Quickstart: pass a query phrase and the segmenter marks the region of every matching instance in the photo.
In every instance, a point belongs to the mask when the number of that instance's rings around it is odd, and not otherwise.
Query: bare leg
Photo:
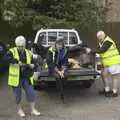
[[[17,109],[18,113],[20,117],[25,117],[25,114],[22,108],[21,101],[21,89],[23,89],[19,86],[17,87],[13,87],[13,91],[16,99]]]
[[[113,90],[113,95],[116,94],[117,94],[118,90],[118,83],[120,76],[120,74],[114,74],[116,75],[112,75],[113,81],[113,88],[112,92]]]
[[[26,80],[23,85],[23,87],[26,93],[28,101],[30,102],[31,112],[33,115],[39,116],[40,114],[40,113],[35,107],[35,92],[32,86],[32,85],[29,84],[27,80]]]
[[[109,74],[103,70],[102,69],[101,76],[102,80],[104,84],[104,87],[106,92],[110,91],[110,85],[109,78]]]

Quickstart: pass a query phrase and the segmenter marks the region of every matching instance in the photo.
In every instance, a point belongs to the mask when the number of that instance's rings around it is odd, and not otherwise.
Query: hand
[[[64,74],[64,70],[62,70],[61,73]]]
[[[57,71],[61,78],[63,78],[63,74],[62,71]]]
[[[29,66],[32,70],[35,66],[34,64],[30,64]]]
[[[21,62],[18,63],[20,64],[18,65],[23,66],[23,63]]]
[[[64,73],[61,73],[61,78],[64,78]]]
[[[59,71],[57,71],[60,76],[61,76],[61,71],[57,70]]]
[[[61,78],[64,78],[64,70],[62,70],[61,73]]]
[[[85,50],[87,54],[91,53],[91,49],[89,48],[85,48]]]
[[[38,55],[37,54],[33,54],[33,59],[37,59],[38,57]]]

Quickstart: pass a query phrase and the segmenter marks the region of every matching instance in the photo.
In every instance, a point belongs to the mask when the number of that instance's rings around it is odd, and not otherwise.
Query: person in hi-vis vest
[[[65,49],[64,38],[65,37],[59,36],[58,37],[56,40],[55,45],[54,47],[50,47],[47,54],[46,60],[49,72],[49,74],[54,76],[56,80],[56,86],[57,90],[59,93],[60,98],[64,101],[64,81],[67,80],[67,76],[68,62],[68,52],[66,48]]]
[[[18,113],[21,117],[25,117],[25,114],[22,108],[21,104],[22,92],[22,88],[23,88],[27,96],[27,98],[30,104],[31,110],[31,114],[36,115],[40,115],[40,113],[35,107],[35,93],[33,87],[33,74],[35,65],[33,63],[33,58],[31,52],[27,49],[25,48],[26,42],[26,38],[25,40],[24,36],[17,36],[15,40],[16,47],[10,48],[7,53],[5,59],[8,62],[9,66],[9,72],[8,81],[8,85],[12,87],[14,95],[15,95],[17,107]]]
[[[102,66],[103,70],[102,68],[102,72],[101,74],[103,79],[104,85],[104,89],[103,93],[104,93],[106,97],[117,97],[118,95],[118,81],[120,77],[120,56],[118,44],[114,43],[116,42],[114,41],[108,36],[103,32],[105,31],[99,31],[98,30],[97,35],[98,40],[99,48],[95,50],[88,48],[86,51],[88,53],[92,52],[95,53],[99,53],[100,55],[100,59]],[[110,84],[111,83],[110,79],[114,80],[112,82],[112,89]]]

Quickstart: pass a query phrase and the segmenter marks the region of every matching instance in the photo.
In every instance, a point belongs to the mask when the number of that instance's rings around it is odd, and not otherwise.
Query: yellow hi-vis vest
[[[19,55],[18,51],[16,47],[12,48],[8,51],[12,51],[10,52],[12,53],[14,58],[18,60],[20,62],[17,64],[10,64],[9,69],[8,84],[8,85],[16,87],[19,85],[20,79],[20,67],[19,63],[21,63],[19,56]],[[27,64],[31,64],[31,55],[29,50],[25,49],[26,54],[26,58]],[[30,81],[33,86],[33,77],[30,77]]]
[[[50,47],[48,51],[52,53],[52,58],[54,62],[55,59],[55,49],[52,47]],[[44,68],[47,69],[48,69],[48,65],[49,64],[45,63]]]
[[[112,42],[112,44],[110,48],[105,52],[100,54],[100,58],[102,63],[104,67],[108,67],[115,64],[119,64],[120,62],[120,57],[119,52],[114,41],[109,37],[107,36],[103,42],[103,43],[98,44],[100,45],[101,48],[103,46],[104,42],[108,41]]]

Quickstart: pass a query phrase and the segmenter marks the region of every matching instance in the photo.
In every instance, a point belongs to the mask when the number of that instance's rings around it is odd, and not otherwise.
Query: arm
[[[106,41],[101,48],[95,49],[92,50],[92,53],[103,53],[107,51],[109,49],[112,44],[112,42]]]
[[[81,50],[79,51],[85,50],[85,47],[87,47],[82,44],[76,44],[78,45],[68,48],[68,51],[72,51]]]
[[[53,70],[55,65],[54,66],[52,54],[49,50],[46,57],[47,66],[48,64],[48,69]]]
[[[12,53],[9,51],[5,54],[5,55],[3,59],[5,63],[6,62],[8,64],[12,63],[13,64],[17,64],[18,62],[18,60],[14,58]]]
[[[64,58],[63,62],[62,69],[65,70],[68,68],[68,51],[67,51]]]

